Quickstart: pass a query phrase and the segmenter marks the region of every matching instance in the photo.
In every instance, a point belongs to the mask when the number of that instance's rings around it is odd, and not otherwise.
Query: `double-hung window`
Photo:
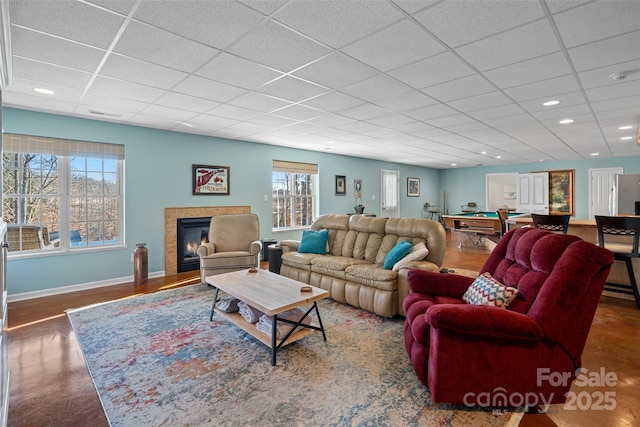
[[[123,244],[123,177],[124,145],[119,145],[23,135],[5,134],[3,138],[3,163],[2,178],[3,200],[3,218],[8,224],[7,237],[10,253],[57,253],[63,251],[79,251]]]
[[[318,213],[317,201],[318,197],[317,189],[318,171],[318,166],[314,164],[273,160],[272,169],[273,211],[273,220],[272,227],[274,231],[309,227],[316,218]]]

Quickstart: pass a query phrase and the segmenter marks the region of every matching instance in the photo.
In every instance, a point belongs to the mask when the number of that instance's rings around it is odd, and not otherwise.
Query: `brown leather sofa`
[[[283,240],[280,244],[283,249],[281,275],[328,290],[330,298],[377,314],[384,317],[392,317],[398,314],[405,315],[402,303],[409,291],[407,276],[409,269],[416,268],[432,271],[439,271],[443,261],[446,241],[445,231],[439,222],[421,218],[379,218],[354,215],[322,215],[311,226],[312,230],[328,230],[327,255],[297,252],[300,242],[293,240]],[[387,254],[396,244],[406,238],[414,245],[422,241],[430,251],[424,260],[410,262],[397,272],[383,268],[384,260]]]

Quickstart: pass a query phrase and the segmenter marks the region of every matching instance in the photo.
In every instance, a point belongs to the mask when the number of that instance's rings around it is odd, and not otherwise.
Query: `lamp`
[[[9,0],[0,0],[0,89],[4,89],[9,85],[13,83],[12,63],[11,40],[10,31]]]

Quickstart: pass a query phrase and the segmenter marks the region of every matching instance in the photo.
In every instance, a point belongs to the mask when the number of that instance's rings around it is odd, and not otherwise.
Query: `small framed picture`
[[[230,168],[227,166],[220,166],[198,165],[194,164],[192,167],[192,195],[230,195]]]
[[[346,176],[340,175],[336,175],[335,178],[335,195],[346,195]]]
[[[419,197],[420,195],[420,179],[418,178],[407,178],[407,196],[410,197]]]
[[[354,181],[354,198],[361,198],[362,196],[362,181],[361,179],[357,179],[355,180]]]

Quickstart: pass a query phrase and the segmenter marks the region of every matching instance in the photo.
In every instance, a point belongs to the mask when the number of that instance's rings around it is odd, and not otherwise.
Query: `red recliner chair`
[[[486,261],[480,273],[488,272],[501,283],[519,290],[515,299],[507,308],[464,303],[462,296],[475,279],[454,274],[410,270],[408,277],[410,293],[404,300],[406,315],[404,327],[405,346],[417,376],[429,389],[434,401],[477,406],[505,407],[512,406],[533,406],[562,403],[581,364],[581,356],[605,282],[614,261],[612,253],[577,237],[531,228],[521,228],[505,234]]]

